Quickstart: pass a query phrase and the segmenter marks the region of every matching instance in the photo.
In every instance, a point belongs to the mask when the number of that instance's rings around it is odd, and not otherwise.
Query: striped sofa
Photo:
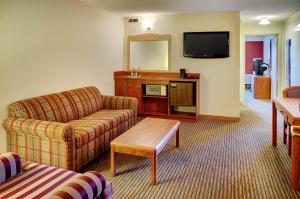
[[[103,198],[108,199],[112,197],[112,191],[111,184],[105,181],[104,177],[97,172],[93,171],[80,174],[73,171],[29,162],[22,165],[20,157],[15,153],[6,153],[0,155],[0,199],[7,199],[24,198],[33,199],[45,198],[58,199],[92,199],[96,198],[99,199]]]
[[[15,102],[8,106],[8,118],[2,123],[7,132],[7,143],[8,151],[15,152],[21,156],[24,161],[30,161],[46,165],[77,171],[86,165],[100,155],[109,150],[110,141],[125,131],[133,125],[136,118],[137,110],[137,98],[123,97],[101,95],[98,89],[94,87],[86,87],[77,89],[36,97]]]

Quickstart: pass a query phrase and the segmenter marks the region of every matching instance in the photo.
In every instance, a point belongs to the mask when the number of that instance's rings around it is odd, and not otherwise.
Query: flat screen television
[[[183,41],[184,41],[183,47],[184,52],[183,53],[185,57],[200,58],[224,58],[229,57],[229,32],[227,31],[225,32],[185,32]]]

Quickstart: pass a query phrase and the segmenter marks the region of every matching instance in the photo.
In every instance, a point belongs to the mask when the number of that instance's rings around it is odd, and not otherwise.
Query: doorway
[[[245,92],[244,99],[246,103],[252,103],[258,100],[270,100],[272,96],[277,96],[278,84],[278,68],[277,39],[277,35],[246,35],[245,39]]]

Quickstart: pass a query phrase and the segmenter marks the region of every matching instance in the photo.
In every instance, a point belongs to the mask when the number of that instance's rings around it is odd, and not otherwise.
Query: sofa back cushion
[[[89,86],[91,87],[87,87],[66,91],[62,92],[70,99],[75,110],[76,115],[76,119],[80,119],[98,111],[102,109],[103,109],[103,105],[101,95],[98,89],[95,87]]]
[[[8,117],[35,119],[49,121],[61,122],[65,123],[75,119],[76,114],[72,103],[68,97],[63,93],[56,93],[54,94],[46,95],[32,98],[18,101],[13,103],[8,106]]]
[[[103,105],[101,95],[98,89],[95,87],[88,87],[80,88],[62,92],[32,98],[18,101],[13,103],[8,106],[8,117],[23,118],[36,119],[40,120],[60,122],[66,123],[72,120],[80,119],[93,113],[103,109]]]
[[[32,98],[18,101],[13,103],[8,106],[8,116],[18,118],[25,118],[41,120],[50,121],[61,122],[65,123],[75,119],[75,113],[73,105],[69,98],[65,94],[61,93],[53,93],[55,94],[46,95]]]

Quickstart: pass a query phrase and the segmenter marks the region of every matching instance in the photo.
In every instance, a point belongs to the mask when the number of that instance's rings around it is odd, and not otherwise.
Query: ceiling
[[[280,21],[284,20],[296,11],[300,9],[300,0],[82,0],[80,1],[90,3],[100,7],[105,10],[117,13],[117,14],[128,17],[145,15],[166,14],[198,12],[232,11],[241,11],[241,20],[244,22],[258,21],[259,18],[264,17],[268,17],[272,21]]]

